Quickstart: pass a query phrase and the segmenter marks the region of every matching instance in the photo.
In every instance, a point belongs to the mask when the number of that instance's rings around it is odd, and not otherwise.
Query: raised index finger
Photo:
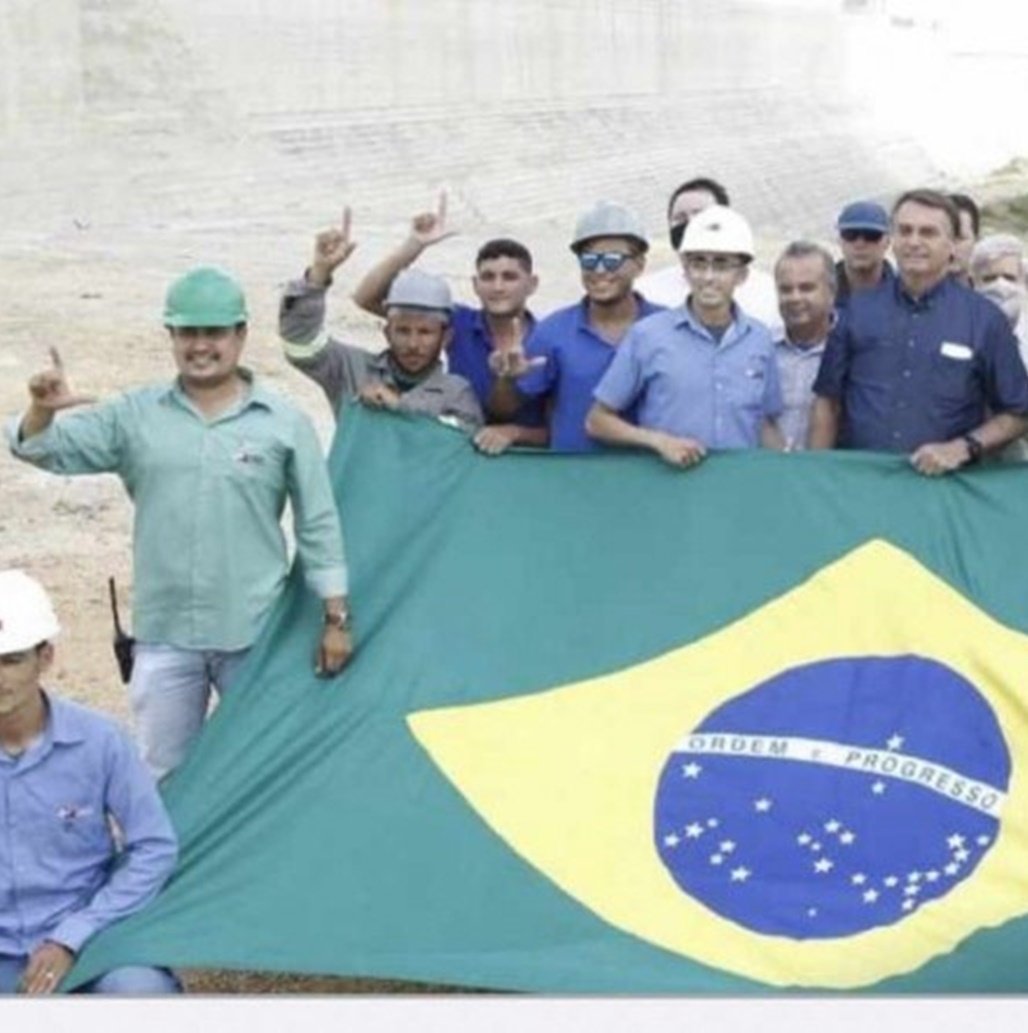
[[[350,206],[348,205],[343,208],[342,225],[342,232],[344,240],[348,241],[350,236],[352,220],[352,212]]]
[[[63,362],[59,353],[55,346],[51,346],[49,349],[49,354],[53,367],[59,372],[63,374],[64,370]]]
[[[448,199],[446,190],[440,191],[437,213],[438,220],[441,225],[445,225],[447,213]]]

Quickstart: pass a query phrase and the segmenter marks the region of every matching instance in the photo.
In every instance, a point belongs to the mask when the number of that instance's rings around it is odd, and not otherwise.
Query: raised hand
[[[521,347],[506,349],[497,349],[491,352],[488,359],[488,364],[491,372],[498,378],[515,379],[545,364],[547,360],[545,356],[538,356],[529,358]]]
[[[44,411],[50,415],[61,410],[94,402],[94,397],[74,393],[70,388],[61,356],[55,347],[50,347],[49,352],[51,367],[29,378],[28,387],[33,408]]]
[[[456,234],[456,230],[447,227],[447,194],[445,190],[440,192],[436,212],[424,212],[414,216],[411,223],[410,242],[420,249],[428,247]]]
[[[322,286],[327,285],[335,269],[345,262],[353,252],[357,245],[351,238],[352,213],[350,207],[346,206],[343,210],[341,225],[318,233],[315,239],[314,253],[310,273],[312,282]]]

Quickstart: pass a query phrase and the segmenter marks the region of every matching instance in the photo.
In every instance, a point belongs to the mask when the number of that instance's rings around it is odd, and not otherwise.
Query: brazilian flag
[[[153,906],[95,938],[75,970],[79,980],[118,964],[149,963],[407,978],[479,987],[567,993],[1015,992],[1028,990],[1028,477],[1022,467],[984,467],[938,480],[919,477],[902,457],[861,454],[719,453],[687,473],[640,454],[478,456],[463,435],[431,421],[356,410],[348,414],[329,459],[350,554],[357,654],[342,678],[322,682],[311,673],[320,609],[295,576],[252,654],[239,688],[226,699],[165,794],[183,843],[179,869]]]

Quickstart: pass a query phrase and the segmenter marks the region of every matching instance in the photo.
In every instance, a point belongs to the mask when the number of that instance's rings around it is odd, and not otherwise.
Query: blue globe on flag
[[[655,845],[661,859],[680,889],[716,913],[754,932],[804,939],[839,938],[901,921],[969,878],[995,842],[1011,771],[1010,755],[991,707],[970,682],[939,662],[916,656],[842,658],[793,668],[720,705],[679,741],[660,774],[655,803]]]

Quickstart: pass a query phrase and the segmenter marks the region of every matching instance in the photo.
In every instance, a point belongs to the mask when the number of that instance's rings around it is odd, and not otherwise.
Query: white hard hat
[[[643,223],[634,211],[614,202],[602,201],[581,215],[577,221],[571,246],[571,250],[577,253],[588,240],[604,237],[623,237],[632,239],[638,243],[644,253],[649,247]]]
[[[20,570],[11,569],[0,571],[0,655],[18,652],[29,649],[53,638],[59,633],[60,628],[49,598],[41,584]]]
[[[407,269],[400,272],[393,280],[384,303],[384,308],[398,307],[419,309],[442,312],[449,315],[453,308],[452,295],[444,278],[415,269]]]
[[[685,231],[679,250],[683,254],[695,252],[742,255],[749,259],[754,258],[754,244],[752,231],[746,219],[734,210],[721,205],[713,205],[706,208],[690,219]]]

